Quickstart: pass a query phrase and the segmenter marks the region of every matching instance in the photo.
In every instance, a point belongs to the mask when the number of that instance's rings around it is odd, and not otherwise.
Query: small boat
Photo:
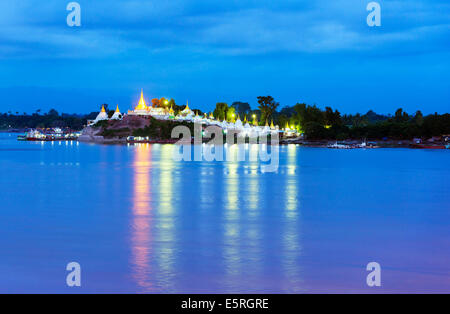
[[[18,141],[76,141],[78,138],[79,134],[77,133],[73,133],[65,134],[59,129],[55,129],[55,133],[44,134],[37,130],[31,130],[24,135],[19,135],[17,138]]]
[[[18,135],[17,138],[18,141],[27,141],[27,136],[25,135]]]
[[[447,148],[446,145],[442,145],[424,144],[411,144],[412,149],[413,148],[424,149],[445,149]]]
[[[338,144],[338,142],[336,142],[336,143],[328,145],[327,148],[336,149],[350,149],[353,148],[349,145],[343,144]]]
[[[175,144],[179,142],[181,140],[179,139],[165,139],[167,140],[159,139],[152,139],[148,137],[139,137],[129,136],[127,139],[127,143],[132,144]],[[192,143],[192,140],[190,143],[189,140],[186,144]]]
[[[380,146],[376,143],[378,142],[367,142],[366,148],[380,148]]]

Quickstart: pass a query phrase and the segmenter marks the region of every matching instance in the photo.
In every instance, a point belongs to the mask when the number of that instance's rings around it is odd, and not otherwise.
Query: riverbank
[[[83,129],[78,141],[85,142],[89,142],[103,144],[122,144],[127,143],[130,137],[138,137],[145,138],[147,141],[155,143],[161,142],[162,143],[171,140],[172,129],[177,126],[184,125],[193,130],[193,125],[184,122],[164,121],[157,120],[151,117],[130,116],[126,116],[121,120],[116,120],[102,121],[93,126],[89,126]]]
[[[126,116],[121,120],[116,120],[102,121],[93,126],[85,127],[78,139],[81,142],[100,144],[155,143],[165,144],[178,142],[172,138],[171,134],[174,127],[181,125],[187,126],[193,135],[193,123],[164,120],[158,120],[151,117],[133,116]],[[279,145],[288,145],[293,144],[308,147],[317,147],[322,148],[326,147],[337,148],[437,148],[437,146],[444,147],[449,144],[448,137],[434,137],[431,139],[413,139],[409,140],[401,139],[348,139],[341,141],[337,141],[334,139],[310,140],[303,137],[285,137],[280,133]],[[0,130],[3,133],[25,133],[28,129],[8,129],[6,130]],[[211,139],[203,137],[203,142],[207,143]],[[270,138],[267,143],[270,144]]]
[[[0,133],[26,133],[28,129],[2,129],[1,128]]]
[[[316,147],[321,148],[333,146],[347,146],[350,148],[436,148],[441,147],[445,148],[449,143],[445,141],[423,141],[419,143],[413,140],[397,140],[393,139],[387,140],[371,140],[367,141],[353,140],[351,139],[343,141],[329,140],[307,140],[298,138],[296,139],[284,139],[280,141],[280,144],[285,145],[294,144],[301,145],[307,147]]]

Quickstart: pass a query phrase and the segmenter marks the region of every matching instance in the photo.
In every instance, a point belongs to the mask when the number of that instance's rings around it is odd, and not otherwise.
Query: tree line
[[[364,114],[342,114],[336,109],[329,107],[322,109],[315,105],[310,105],[303,103],[298,103],[293,106],[286,106],[280,109],[280,104],[271,96],[257,96],[258,108],[253,110],[248,102],[235,101],[230,105],[224,102],[218,102],[212,113],[217,120],[235,121],[238,117],[254,125],[264,125],[273,123],[283,129],[287,127],[294,129],[305,135],[309,139],[335,139],[340,140],[352,138],[357,139],[365,138],[372,139],[392,138],[397,139],[410,139],[414,137],[429,137],[450,134],[450,114],[437,114],[423,115],[421,111],[417,111],[413,114],[409,114],[400,108],[392,115],[378,114],[371,110]],[[54,108],[47,113],[43,113],[39,110],[32,114],[13,112],[0,114],[0,129],[50,128],[54,127],[69,128],[75,130],[80,130],[87,124],[87,120],[94,120],[99,112],[93,112],[84,115],[70,114],[59,114]],[[176,114],[184,109],[185,105],[178,106],[174,99],[156,98],[151,100],[153,106],[172,108]],[[109,108],[108,104],[103,104],[110,117],[114,114],[114,108]],[[201,115],[206,113],[198,109],[192,109],[195,113]]]
[[[282,129],[288,127],[302,133],[309,139],[334,139],[338,140],[351,139],[381,139],[385,138],[402,139],[407,139],[437,136],[450,134],[450,114],[432,114],[424,116],[420,110],[413,114],[409,114],[399,107],[394,114],[382,115],[371,110],[364,114],[342,114],[336,109],[329,107],[322,109],[315,105],[310,105],[303,103],[298,103],[293,106],[286,106],[278,111],[279,103],[270,96],[261,96],[257,98],[259,106],[257,110],[252,110],[249,104],[244,102],[234,102],[230,107],[225,103],[217,103],[214,112],[216,118],[229,120],[237,115],[250,117],[256,117],[260,126],[273,122]]]
[[[32,114],[22,113],[17,112],[13,113],[11,112],[0,114],[0,129],[12,129],[45,128],[53,128],[57,127],[62,128],[68,128],[72,130],[80,130],[87,124],[87,120],[95,119],[99,112],[94,112],[85,115],[69,114],[64,113],[60,114],[54,109],[52,109],[47,113],[41,113],[41,110],[36,110],[36,112]]]

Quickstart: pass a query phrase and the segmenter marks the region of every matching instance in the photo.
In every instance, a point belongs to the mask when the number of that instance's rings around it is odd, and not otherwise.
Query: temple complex
[[[161,107],[147,106],[147,105],[144,98],[143,90],[141,90],[141,95],[138,104],[134,110],[130,110],[128,111],[128,115],[149,116],[153,116],[156,118],[162,118],[169,115],[169,111],[167,108]]]
[[[288,124],[284,130],[280,130],[279,127],[274,125],[272,120],[269,127],[268,121],[267,120],[265,126],[259,126],[259,124],[256,115],[252,115],[254,121],[250,122],[245,115],[243,122],[238,114],[236,120],[234,113],[231,121],[226,121],[225,119],[222,121],[215,119],[213,113],[205,113],[204,116],[200,116],[189,108],[188,102],[186,103],[186,107],[176,114],[173,108],[159,105],[156,101],[149,105],[145,102],[143,90],[141,90],[140,100],[134,110],[128,110],[127,115],[134,116],[150,116],[156,119],[161,120],[187,121],[190,122],[199,123],[207,126],[214,125],[222,128],[226,134],[227,130],[235,130],[242,136],[267,135],[276,132],[287,132],[291,133],[296,132],[295,130],[290,128]],[[101,111],[95,120],[88,122],[88,125],[93,125],[100,121],[109,120],[108,115],[103,105]],[[120,113],[118,104],[116,110],[110,120],[121,120],[125,116]],[[168,101],[165,101],[164,105],[168,105]]]

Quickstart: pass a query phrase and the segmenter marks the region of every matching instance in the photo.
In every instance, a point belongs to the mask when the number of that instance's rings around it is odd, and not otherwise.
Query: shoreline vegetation
[[[322,147],[337,142],[355,143],[370,142],[372,146],[383,147],[407,147],[419,143],[445,144],[450,133],[450,114],[431,114],[425,116],[419,111],[412,115],[405,112],[400,108],[395,111],[394,115],[382,115],[369,110],[366,114],[348,114],[342,115],[338,110],[327,107],[323,110],[315,106],[299,103],[293,106],[287,106],[278,111],[279,105],[272,96],[259,96],[258,101],[258,109],[253,110],[248,103],[240,102],[235,102],[230,106],[225,103],[217,103],[212,113],[216,119],[231,121],[237,116],[244,118],[253,124],[263,126],[273,121],[282,130],[286,128],[294,129],[304,136],[296,138],[280,138],[280,144],[297,144]],[[167,142],[170,138],[172,128],[178,125],[188,126],[192,132],[193,127],[192,123],[178,121],[167,121],[157,120],[151,117],[132,116],[125,115],[124,119],[119,121],[102,121],[91,127],[86,127],[88,120],[93,120],[99,112],[94,112],[84,115],[59,113],[53,109],[43,115],[39,109],[33,114],[6,113],[0,114],[0,130],[4,132],[24,132],[29,129],[36,129],[59,128],[76,131],[84,130],[80,140],[102,143],[126,143],[127,137],[132,136],[149,138],[162,142]],[[153,106],[169,106],[177,112],[181,111],[184,107],[176,105],[174,100],[163,101],[152,99]],[[109,117],[114,114],[114,110],[108,110],[108,105],[104,104]],[[192,109],[197,115],[205,115],[203,111],[196,109]]]

